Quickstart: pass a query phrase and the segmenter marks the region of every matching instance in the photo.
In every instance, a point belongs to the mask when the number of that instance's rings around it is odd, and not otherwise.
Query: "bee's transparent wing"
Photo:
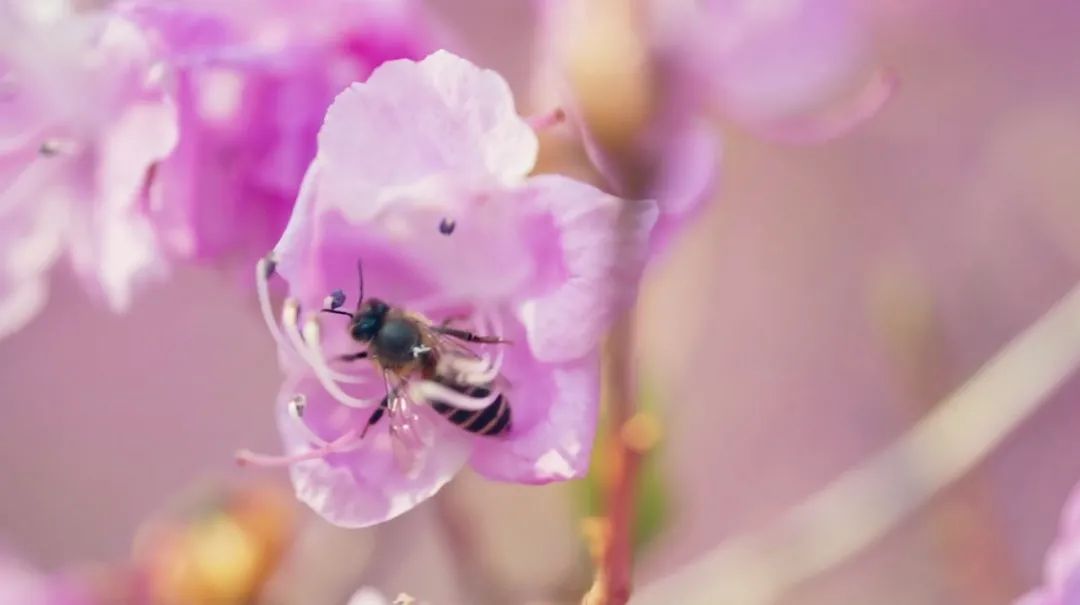
[[[391,404],[390,423],[389,429],[394,456],[399,469],[405,475],[410,478],[415,478],[424,464],[424,458],[434,442],[434,429],[427,418],[420,413],[417,405],[403,395],[398,395]]]

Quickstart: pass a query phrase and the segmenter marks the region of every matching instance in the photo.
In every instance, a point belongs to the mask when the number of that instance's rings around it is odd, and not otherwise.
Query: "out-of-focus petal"
[[[298,498],[330,522],[343,527],[366,527],[395,517],[435,494],[467,462],[472,446],[472,438],[428,410],[422,410],[432,433],[432,444],[423,455],[413,478],[406,476],[395,457],[389,434],[389,424],[385,418],[372,428],[358,448],[349,452],[332,454],[322,459],[305,461],[292,465],[290,472]],[[315,382],[300,379],[287,382],[278,401],[278,420],[288,453],[304,452],[312,447],[306,432],[288,410],[288,402],[295,395],[305,395],[306,403],[302,421],[320,438],[333,440],[351,429],[363,429],[372,410],[346,408],[330,398]]]
[[[671,126],[662,142],[656,146],[660,159],[654,181],[650,190],[650,197],[656,200],[660,211],[651,239],[651,248],[654,254],[666,249],[673,238],[687,222],[695,218],[707,199],[713,194],[717,185],[717,173],[719,169],[720,142],[714,128],[703,118],[684,119],[676,126]]]
[[[0,339],[24,326],[44,305],[47,293],[47,271],[58,256],[64,243],[63,237],[67,223],[62,203],[50,181],[57,176],[56,166],[44,160],[24,171],[6,188],[0,191]]]
[[[175,110],[167,97],[146,38],[133,23],[106,12],[58,14],[43,22],[2,26],[5,36],[0,45],[0,65],[8,66],[12,97],[0,102],[0,113],[16,112],[15,123],[30,118],[23,132],[5,142],[18,139],[22,148],[5,153],[0,177],[4,182],[36,180],[37,191],[27,193],[35,205],[58,204],[65,218],[49,222],[64,225],[63,239],[77,272],[93,290],[101,293],[116,310],[127,306],[136,282],[160,270],[164,259],[142,204],[150,168],[170,152],[177,141]],[[47,166],[52,178],[47,183],[28,175]],[[54,237],[54,233],[45,231],[35,241]],[[21,164],[7,162],[15,156],[23,157]]]
[[[391,605],[389,600],[384,597],[382,593],[375,589],[370,587],[363,587],[355,592],[350,598],[347,605]]]
[[[180,111],[181,141],[175,152],[161,164],[150,207],[154,222],[171,254],[186,260],[204,261],[228,258],[243,262],[264,254],[284,227],[304,172],[315,155],[317,134],[333,98],[349,83],[366,79],[373,68],[388,59],[418,56],[430,48],[428,31],[417,5],[412,1],[327,0],[299,3],[283,0],[239,0],[224,3],[205,0],[174,2],[140,0],[125,5],[123,13],[149,31],[174,83],[173,89]]]
[[[1042,587],[1022,597],[1014,605],[1073,605],[1080,602],[1080,484],[1072,492],[1064,509],[1060,526],[1060,533],[1048,552],[1044,569],[1044,582]]]
[[[782,119],[777,121],[756,123],[748,119],[743,119],[743,125],[749,128],[758,136],[783,143],[794,144],[813,144],[825,142],[842,136],[878,114],[893,96],[898,87],[898,79],[887,70],[879,69],[850,97],[837,100],[832,105],[803,117]]]
[[[706,3],[700,28],[699,45],[701,74],[712,81],[716,97],[724,112],[738,120],[757,122],[783,118],[805,111],[830,97],[856,72],[862,43],[856,8],[850,0],[792,0],[780,2],[760,2],[753,0],[712,0]]]
[[[559,176],[538,176],[529,180],[525,199],[552,214],[559,240],[548,242],[548,250],[540,253],[562,258],[567,274],[566,280],[554,290],[523,301],[522,309],[529,345],[539,360],[553,362],[577,359],[591,351],[618,314],[625,310],[636,294],[638,282],[647,259],[650,232],[657,219],[656,202],[621,200],[587,185]]]
[[[164,261],[151,223],[142,204],[154,172],[153,166],[171,151],[178,138],[175,108],[166,98],[135,104],[122,115],[101,141],[91,192],[96,190],[97,204],[76,204],[86,219],[73,234],[72,259],[76,269],[93,286],[99,287],[114,310],[123,310],[129,305],[134,288],[141,280],[164,272]]]
[[[339,207],[348,217],[359,219],[371,216],[383,209],[403,189],[425,180],[451,174],[461,183],[504,185],[522,179],[535,164],[538,142],[532,129],[515,113],[513,97],[504,79],[494,72],[480,68],[445,51],[437,51],[420,62],[390,61],[379,67],[366,82],[355,84],[339,96],[330,108],[319,136],[323,191],[329,205]]]
[[[63,577],[45,575],[0,548],[0,603],[14,605],[88,605],[92,602],[87,591],[76,583]]]

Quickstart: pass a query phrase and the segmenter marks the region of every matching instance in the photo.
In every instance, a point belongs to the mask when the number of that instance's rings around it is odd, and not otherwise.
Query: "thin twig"
[[[635,496],[642,452],[626,439],[624,429],[638,411],[635,351],[634,315],[631,309],[614,327],[608,342],[609,360],[608,387],[607,400],[609,404],[607,416],[611,450],[608,457],[611,473],[604,500],[607,510],[598,567],[593,586],[582,601],[587,605],[624,605],[630,597],[633,559],[633,524],[635,513]]]
[[[877,540],[942,489],[966,474],[1033,412],[1080,364],[1080,286],[1076,286],[1057,304],[1005,346],[952,395],[943,400],[901,439],[841,476],[765,529],[731,539],[690,565],[644,588],[635,603],[664,603],[724,605],[760,605],[774,602],[793,586],[838,565]]]

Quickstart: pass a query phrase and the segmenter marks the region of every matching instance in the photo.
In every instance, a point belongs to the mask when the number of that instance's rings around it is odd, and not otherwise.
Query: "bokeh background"
[[[872,57],[898,74],[902,88],[879,116],[840,140],[811,147],[765,142],[733,125],[717,123],[724,147],[717,199],[649,272],[639,313],[643,369],[665,431],[656,464],[664,502],[660,532],[639,552],[638,583],[661,578],[733,535],[761,526],[898,436],[1076,283],[1080,267],[1080,5],[1064,0],[1005,2],[879,0],[869,10]],[[28,328],[0,342],[0,536],[13,549],[44,569],[128,558],[137,530],[148,516],[212,482],[267,480],[285,485],[283,474],[233,468],[231,455],[239,446],[274,452],[279,446],[270,409],[278,384],[275,354],[243,277],[190,267],[142,294],[129,314],[119,317],[89,302],[64,267],[54,272],[49,306]],[[571,602],[588,583],[590,568],[579,532],[580,486],[512,487],[465,476],[418,510],[372,530],[336,530],[298,508],[298,537],[268,595],[274,603],[342,603],[359,585],[412,594],[435,603],[472,603],[477,590],[494,602]],[[789,591],[783,604],[1001,604],[1037,584],[1065,495],[1080,477],[1080,383],[1073,378],[998,447],[985,463],[859,556]],[[460,42],[459,52],[508,76],[517,91],[527,92],[533,29],[527,2],[438,0],[432,6]],[[470,564],[461,552],[480,553]]]

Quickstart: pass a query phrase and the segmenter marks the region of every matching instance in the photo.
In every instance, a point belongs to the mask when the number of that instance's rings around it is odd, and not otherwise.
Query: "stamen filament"
[[[264,321],[275,343],[279,348],[285,350],[307,362],[307,357],[287,340],[274,317],[269,292],[269,277],[275,273],[275,261],[268,255],[256,264],[256,284],[260,310]],[[341,373],[328,368],[329,375],[336,381],[346,383],[366,383],[365,377]]]
[[[458,392],[442,384],[428,380],[419,380],[409,383],[407,389],[411,399],[423,401],[438,401],[460,409],[476,411],[484,409],[495,401],[500,395],[498,391],[493,390],[486,397],[471,397]]]
[[[492,345],[496,348],[495,359],[490,364],[486,371],[476,373],[470,376],[470,380],[475,384],[487,384],[495,380],[499,374],[505,358],[506,346]],[[486,329],[491,328],[487,333],[501,339],[503,331],[501,319],[498,313],[487,310],[480,315],[485,320],[480,323]]]
[[[304,422],[303,415],[306,404],[306,398],[302,395],[297,395],[288,403],[288,411],[291,418],[297,423],[298,427],[305,435],[309,442],[313,443],[319,446],[325,446],[330,443],[319,436]]]
[[[241,465],[251,465],[265,467],[275,467],[288,466],[295,463],[308,460],[320,459],[330,454],[347,452],[359,446],[362,442],[355,430],[351,429],[340,437],[317,448],[290,455],[272,455],[255,453],[248,450],[240,450],[235,455],[237,463]]]
[[[317,322],[313,319],[306,323],[316,325],[311,334],[314,338],[310,346],[302,338],[298,328],[299,314],[300,310],[299,305],[294,299],[288,299],[283,306],[282,315],[282,322],[286,335],[295,348],[308,363],[313,370],[323,388],[335,399],[344,405],[356,408],[367,408],[378,403],[371,400],[360,399],[349,395],[343,391],[334,379],[333,372],[325,362],[318,340],[319,336]]]
[[[273,339],[279,348],[290,351],[296,356],[296,350],[286,344],[286,340],[279,327],[273,314],[269,291],[269,277],[275,273],[276,264],[269,255],[256,262],[256,286],[260,310],[264,321]]]
[[[539,132],[546,130],[565,121],[566,117],[565,111],[560,106],[547,112],[531,116],[525,120],[534,131]]]

